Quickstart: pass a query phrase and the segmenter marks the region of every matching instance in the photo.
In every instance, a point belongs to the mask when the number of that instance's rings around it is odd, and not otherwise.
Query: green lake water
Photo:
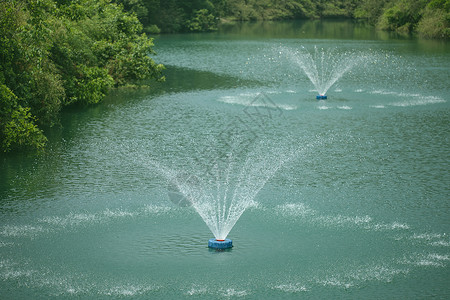
[[[148,90],[113,91],[103,103],[90,109],[64,111],[62,126],[49,131],[49,147],[44,155],[0,157],[0,299],[223,299],[448,299],[450,295],[450,99],[448,95],[450,79],[450,43],[394,36],[346,21],[248,23],[223,26],[218,32],[203,34],[163,35],[155,39],[156,61],[165,64],[167,81]],[[232,147],[234,165],[243,166],[238,182],[261,188],[228,235],[234,246],[231,250],[220,252],[207,248],[207,242],[213,235],[194,208],[181,203],[161,169],[175,171],[181,181],[193,177],[214,181],[214,169],[227,170],[226,155]],[[305,51],[312,52],[327,53],[324,63],[344,68],[354,58],[358,62],[327,91],[328,100],[317,102],[315,88],[290,52]],[[280,167],[263,185],[256,175],[265,168]],[[270,164],[288,156],[292,157],[283,164]],[[338,58],[345,54],[350,59],[339,65]],[[238,175],[240,168],[229,171]]]

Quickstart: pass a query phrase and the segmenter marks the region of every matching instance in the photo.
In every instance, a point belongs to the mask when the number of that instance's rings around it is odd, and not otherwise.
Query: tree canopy
[[[366,20],[381,29],[403,32],[417,32],[424,37],[443,38],[449,39],[450,34],[449,30],[450,14],[449,10],[450,0],[115,0],[124,6],[127,10],[135,12],[144,25],[146,31],[151,33],[166,32],[182,32],[215,30],[219,19],[240,21],[263,20],[273,20],[307,18],[323,18],[342,17]]]
[[[4,151],[16,149],[42,149],[47,139],[40,128],[51,126],[57,122],[58,113],[64,106],[97,103],[103,99],[109,88],[130,84],[140,84],[146,80],[152,79],[163,80],[161,73],[163,66],[156,64],[149,55],[153,54],[153,41],[142,33],[142,26],[136,15],[125,12],[122,7],[107,0],[0,0],[0,148]]]

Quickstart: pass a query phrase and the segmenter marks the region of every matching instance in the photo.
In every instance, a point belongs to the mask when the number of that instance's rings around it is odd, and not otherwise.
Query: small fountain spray
[[[319,95],[315,96],[317,100],[323,100],[327,99],[327,91],[346,73],[362,61],[360,55],[353,51],[349,51],[339,52],[335,49],[327,50],[314,46],[314,51],[312,52],[308,51],[305,47],[301,47],[300,50],[296,50],[284,49],[283,52],[302,69],[314,86]]]

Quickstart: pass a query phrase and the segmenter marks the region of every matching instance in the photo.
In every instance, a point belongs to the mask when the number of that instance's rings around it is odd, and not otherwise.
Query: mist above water
[[[302,46],[298,49],[281,48],[280,54],[285,55],[288,60],[299,66],[309,79],[314,86],[319,95],[325,95],[330,88],[341,78],[353,68],[357,66],[361,66],[365,61],[365,56],[355,51],[339,51],[336,49],[326,49],[315,46],[313,50],[311,51]]]

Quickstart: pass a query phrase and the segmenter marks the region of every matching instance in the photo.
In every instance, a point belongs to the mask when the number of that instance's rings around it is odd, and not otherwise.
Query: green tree
[[[426,4],[427,0],[399,0],[394,2],[392,6],[386,9],[381,16],[379,23],[379,28],[386,30],[396,31],[408,33],[414,31],[415,28],[422,16],[422,11]]]
[[[186,21],[186,27],[187,27],[189,31],[200,31],[198,32],[206,31],[217,30],[217,24],[216,19],[212,13],[211,15],[207,9],[201,9],[194,12],[196,13],[192,19]]]
[[[435,38],[450,39],[450,0],[432,0],[426,7],[423,14],[422,18],[418,24],[417,29],[420,35],[429,38]]]
[[[68,105],[97,103],[102,100],[110,88],[114,86],[147,84],[150,79],[164,80],[161,73],[163,66],[154,62],[150,55],[154,54],[152,40],[142,33],[143,28],[135,14],[124,12],[122,7],[107,0],[56,0],[0,0],[0,60],[0,84],[2,88],[0,131],[0,142],[4,150],[17,149],[28,144],[40,148],[46,141],[37,125],[44,127],[53,125],[57,122],[60,110]]]
[[[28,107],[24,108],[17,103],[17,98],[8,87],[0,83],[0,142],[1,140],[0,148],[5,152],[12,150],[42,150],[44,147],[47,140],[42,131],[37,126],[35,123],[36,119],[32,116]]]

